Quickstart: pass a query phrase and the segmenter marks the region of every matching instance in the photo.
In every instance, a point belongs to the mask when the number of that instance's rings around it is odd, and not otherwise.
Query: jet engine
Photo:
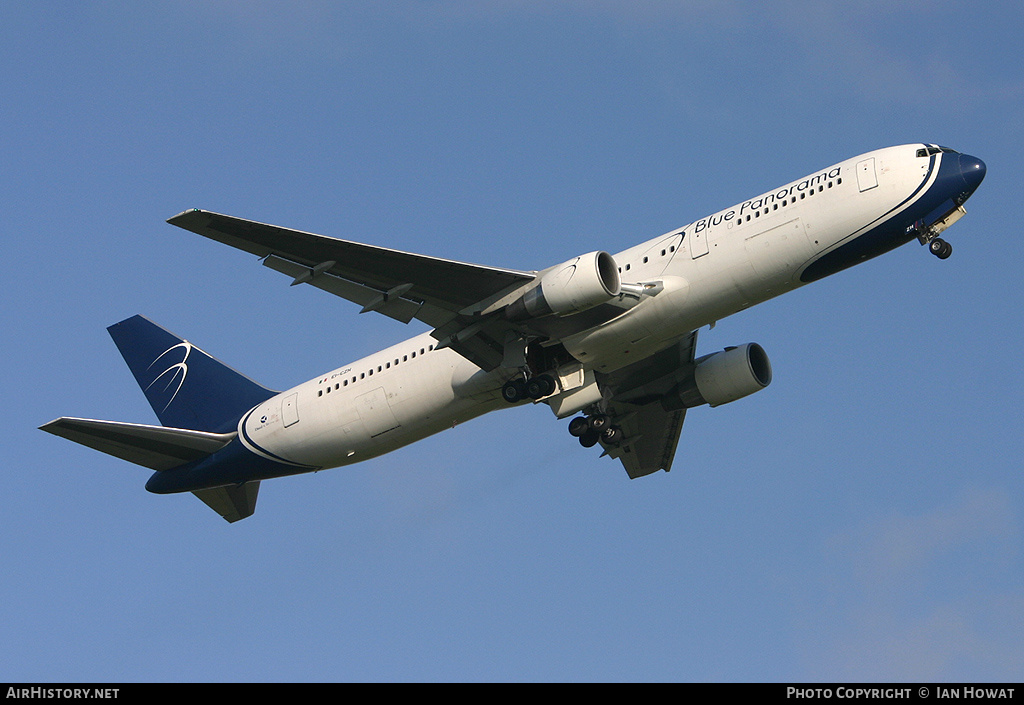
[[[761,390],[770,384],[772,377],[770,361],[762,347],[754,342],[741,346],[733,347],[696,359],[692,375],[669,391],[662,399],[662,405],[667,410],[675,410],[708,404],[713,407],[734,401]]]
[[[572,259],[550,269],[540,278],[540,282],[506,308],[505,315],[508,320],[521,320],[553,314],[563,316],[583,311],[608,301],[620,293],[621,286],[617,265],[613,257],[606,252],[596,251]]]

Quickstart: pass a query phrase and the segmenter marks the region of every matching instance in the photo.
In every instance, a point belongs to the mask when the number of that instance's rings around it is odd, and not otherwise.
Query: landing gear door
[[[878,184],[875,169],[875,160],[873,157],[861,161],[857,163],[856,167],[859,190],[862,192],[875,188]]]

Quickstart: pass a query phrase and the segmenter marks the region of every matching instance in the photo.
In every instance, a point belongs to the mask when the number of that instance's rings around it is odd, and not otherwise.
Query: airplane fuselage
[[[936,224],[957,211],[961,194],[974,189],[962,176],[978,161],[955,152],[907,144],[871,152],[825,168],[613,255],[623,283],[658,282],[658,294],[622,303],[622,314],[561,339],[566,350],[585,367],[607,373],[658,352],[698,328],[916,239],[915,223]],[[435,349],[437,341],[428,332],[338,368],[274,396],[245,414],[238,423],[239,442],[250,452],[272,462],[256,479],[345,465],[378,456],[505,405],[499,390],[510,371],[501,369],[486,373],[450,348]]]
[[[264,265],[363,307],[406,323],[417,317],[433,329],[277,394],[249,379],[184,339],[137,315],[107,328],[162,425],[154,426],[62,416],[40,428],[155,471],[145,486],[154,493],[192,492],[231,523],[254,513],[260,480],[352,464],[376,457],[493,410],[530,400],[547,403],[558,418],[574,416],[567,429],[586,449],[601,443],[606,455],[621,462],[630,479],[670,469],[686,411],[700,405],[721,406],[767,387],[772,377],[766,351],[752,342],[696,358],[696,331],[723,318],[917,239],[942,260],[952,249],[939,235],[965,213],[962,205],[984,179],[985,165],[979,159],[927,143],[879,149],[822,169],[613,255],[597,250],[537,272],[474,265],[313,234],[195,209],[175,215],[168,222],[263,258]]]

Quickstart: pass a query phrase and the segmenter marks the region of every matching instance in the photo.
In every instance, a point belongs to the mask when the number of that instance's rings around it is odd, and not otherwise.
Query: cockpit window
[[[959,154],[956,150],[946,147],[932,145],[928,145],[926,148],[918,149],[916,153],[916,157],[927,157],[942,152],[946,153]]]

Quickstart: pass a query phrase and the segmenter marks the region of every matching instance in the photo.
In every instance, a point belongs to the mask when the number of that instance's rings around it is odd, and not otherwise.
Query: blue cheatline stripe
[[[320,469],[320,466],[310,465],[291,461],[267,450],[252,440],[246,430],[246,423],[257,407],[254,407],[242,417],[238,424],[239,437],[244,446],[251,452],[265,457],[270,460],[289,466],[311,470]]]
[[[284,463],[256,454],[243,445],[240,439],[236,439],[222,449],[207,457],[170,470],[155,472],[146,484],[146,490],[159,494],[177,493],[230,485],[238,485],[248,482],[304,473],[319,469],[315,467]]]
[[[918,186],[906,199],[866,226],[860,233],[850,236],[845,243],[823,255],[805,267],[800,275],[800,282],[808,283],[818,280],[871,258],[878,256],[914,239],[913,235],[907,235],[906,226],[923,217],[937,205],[953,194],[947,193],[948,181],[955,176],[959,179],[959,172],[954,173],[954,166],[943,169],[946,160],[940,161],[938,173],[934,169],[937,154],[929,158],[928,171]],[[936,177],[929,185],[934,172]]]

